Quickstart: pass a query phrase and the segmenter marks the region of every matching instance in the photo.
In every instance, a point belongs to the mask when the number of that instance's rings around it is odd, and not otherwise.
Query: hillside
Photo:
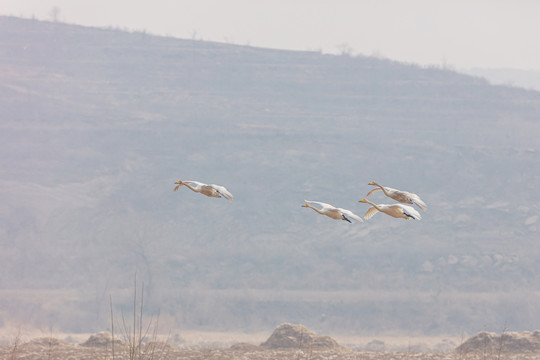
[[[315,52],[293,52],[170,38],[0,16],[0,127],[0,240],[2,324],[21,323],[43,326],[53,325],[67,331],[101,331],[108,325],[109,294],[117,305],[129,304],[134,272],[145,284],[147,312],[159,312],[168,326],[184,329],[256,331],[286,322],[301,323],[320,332],[452,334],[507,328],[518,331],[538,329],[540,252],[538,247],[540,188],[540,92],[489,84],[484,80],[441,69],[420,67],[376,58],[326,55]],[[372,181],[420,194],[430,208],[421,221],[403,221],[380,214],[362,225],[335,221],[300,207],[305,199],[327,202],[363,215],[368,207],[357,202],[372,188],[366,184]],[[235,195],[235,203],[208,198],[184,189],[173,194],[173,183],[180,178],[224,185]],[[379,193],[371,198],[379,202],[390,202]]]

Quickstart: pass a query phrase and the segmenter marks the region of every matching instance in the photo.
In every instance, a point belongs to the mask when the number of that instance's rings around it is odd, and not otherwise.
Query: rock
[[[368,351],[384,352],[386,349],[386,345],[384,341],[380,340],[372,340],[366,345],[365,349]]]
[[[263,343],[260,346],[267,349],[295,349],[328,350],[343,350],[344,348],[331,338],[327,336],[320,336],[311,330],[301,325],[296,325],[285,323],[276,328],[271,336]]]
[[[456,351],[460,353],[481,353],[485,354],[512,353],[533,353],[540,352],[540,331],[535,331],[533,332],[524,332],[520,333],[514,332],[506,332],[501,335],[490,332],[482,332],[470,338],[461,345],[456,348]]]
[[[107,332],[99,332],[101,333],[94,334],[89,337],[87,341],[82,344],[81,345],[81,346],[92,347],[107,347],[111,346],[112,340],[111,342],[112,338],[111,333]],[[114,343],[120,345],[124,343],[120,340],[115,338],[115,339]]]

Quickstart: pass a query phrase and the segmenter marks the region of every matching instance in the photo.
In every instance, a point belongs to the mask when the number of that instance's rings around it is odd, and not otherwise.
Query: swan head
[[[372,181],[367,185],[378,185],[373,181]]]
[[[310,206],[306,203],[301,206],[302,207],[308,207]]]
[[[179,180],[175,182],[175,184],[182,185],[183,185],[183,182],[180,180]]]
[[[366,199],[362,199],[358,202],[366,203],[368,201]]]

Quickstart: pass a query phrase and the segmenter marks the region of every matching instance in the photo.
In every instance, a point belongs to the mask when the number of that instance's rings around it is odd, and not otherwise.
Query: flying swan
[[[382,191],[387,196],[399,202],[409,204],[414,204],[421,208],[423,211],[427,211],[427,206],[418,195],[410,192],[404,191],[399,190],[387,187],[384,187],[373,181],[367,185],[372,185],[377,187],[367,193],[366,198],[370,196],[374,193],[378,191]]]
[[[302,207],[307,207],[312,209],[322,215],[325,215],[333,219],[338,220],[343,220],[353,223],[348,219],[350,218],[354,219],[360,222],[363,222],[362,218],[348,210],[340,208],[337,208],[331,205],[322,202],[312,201],[305,200],[305,204],[302,205]],[[323,208],[319,209],[309,204],[317,204]]]
[[[397,218],[421,220],[421,216],[419,212],[412,207],[407,205],[397,204],[390,205],[382,204],[375,204],[370,201],[366,199],[363,199],[358,202],[367,203],[373,206],[364,214],[364,219],[368,220],[380,211],[390,216]]]
[[[180,186],[184,185],[194,192],[200,193],[209,197],[219,198],[223,197],[229,201],[233,203],[233,196],[225,187],[213,184],[208,185],[197,181],[182,181],[180,180],[174,183],[177,185],[174,189],[175,193],[180,187]]]

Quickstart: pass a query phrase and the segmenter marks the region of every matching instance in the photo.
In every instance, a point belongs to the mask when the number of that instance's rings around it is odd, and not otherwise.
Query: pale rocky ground
[[[179,344],[174,344],[180,340],[170,335],[166,338],[156,337],[157,341],[144,342],[141,352],[130,357],[130,348],[125,341],[115,338],[114,357],[110,333],[104,332],[88,336],[81,342],[83,335],[67,335],[63,341],[56,337],[44,336],[25,341],[23,334],[15,335],[7,344],[3,336],[4,345],[0,347],[0,359],[23,359],[27,360],[58,359],[68,360],[111,359],[202,359],[244,359],[257,360],[286,359],[342,359],[346,360],[407,359],[459,360],[464,359],[540,359],[540,348],[536,340],[540,339],[540,332],[527,333],[505,333],[502,338],[496,334],[482,332],[453,346],[455,340],[436,338],[356,338],[338,338],[341,342],[327,336],[321,336],[300,325],[283,324],[274,331],[270,337],[264,338],[262,334],[256,335],[221,333],[211,333],[190,332],[183,336]]]

